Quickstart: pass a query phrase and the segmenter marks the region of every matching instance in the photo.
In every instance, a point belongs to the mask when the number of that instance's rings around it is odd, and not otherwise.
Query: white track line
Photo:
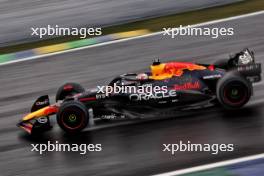
[[[155,175],[153,176],[175,176],[184,174],[188,174],[201,171],[217,168],[240,163],[255,160],[260,159],[264,159],[264,153],[262,154],[254,155],[246,157],[224,161],[211,164],[194,167],[186,169],[179,170]]]
[[[78,48],[62,51],[46,54],[35,56],[30,57],[22,59],[20,59],[8,62],[2,63],[0,65],[1,66],[10,64],[15,63],[21,62],[29,60],[39,59],[40,58],[52,56],[61,54],[73,52],[86,49],[98,47],[113,44],[123,42],[131,40],[144,38],[154,36],[163,34],[163,31],[158,31],[160,32],[156,32],[144,35],[133,37],[122,39],[106,42],[88,46],[86,46]],[[191,25],[191,27],[195,27],[209,25],[218,23],[223,22],[239,19],[244,18],[250,17],[262,14],[264,14],[264,10],[256,12],[242,15],[227,18],[216,20],[206,22],[197,24]]]

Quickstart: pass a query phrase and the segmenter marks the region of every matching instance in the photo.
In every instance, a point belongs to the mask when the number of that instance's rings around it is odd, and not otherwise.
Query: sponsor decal
[[[102,115],[101,118],[104,119],[110,120],[119,119],[125,119],[125,115],[121,115],[111,114],[109,115]]]
[[[132,94],[129,96],[130,100],[140,101],[143,100],[160,99],[161,99],[173,97],[177,97],[177,93],[176,90],[171,90],[165,93],[166,92],[163,92],[150,94],[144,93],[136,94]]]
[[[45,105],[49,103],[49,100],[47,99],[43,101],[40,101],[36,102],[37,107],[38,106],[43,105]]]
[[[107,96],[104,94],[97,94],[96,97],[96,99],[105,99]]]
[[[210,79],[221,78],[223,76],[221,74],[218,74],[214,75],[208,75],[203,77],[203,79]]]
[[[196,89],[200,89],[201,87],[200,83],[197,81],[195,82],[187,82],[183,84],[175,84],[173,88],[175,90],[183,90]]]
[[[246,65],[237,67],[237,71],[241,72],[242,71],[248,71],[261,69],[260,66],[262,65],[258,64],[249,64],[251,65]]]
[[[44,124],[48,122],[48,119],[45,117],[41,117],[37,119],[38,122],[42,124]]]

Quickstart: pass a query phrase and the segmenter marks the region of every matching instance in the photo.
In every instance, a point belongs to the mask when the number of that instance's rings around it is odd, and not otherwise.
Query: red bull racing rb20
[[[98,119],[110,121],[118,119],[126,120],[138,118],[145,114],[172,109],[179,111],[184,111],[192,109],[203,108],[210,106],[219,105],[226,109],[237,109],[243,107],[250,99],[253,94],[253,83],[261,81],[261,64],[255,62],[254,53],[248,49],[244,50],[232,56],[228,59],[220,60],[213,64],[202,64],[194,63],[174,62],[162,63],[157,60],[150,66],[150,71],[142,73],[128,73],[115,77],[107,86],[100,86],[90,89],[85,89],[80,85],[76,83],[66,83],[59,88],[56,95],[56,103],[50,104],[49,97],[45,95],[38,98],[33,105],[29,114],[23,117],[17,125],[26,131],[31,134],[38,134],[51,129],[50,117],[55,117],[59,126],[67,133],[77,133],[81,131],[90,124],[94,123],[94,119]]]

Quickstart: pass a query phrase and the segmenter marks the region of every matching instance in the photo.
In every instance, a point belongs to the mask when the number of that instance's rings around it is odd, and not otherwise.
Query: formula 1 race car
[[[245,105],[253,94],[253,83],[261,81],[261,63],[255,63],[254,53],[248,49],[246,49],[238,53],[228,59],[218,61],[212,65],[206,64],[201,64],[177,62],[160,63],[157,59],[150,67],[150,72],[136,74],[134,73],[124,74],[115,78],[106,86],[97,86],[97,88],[89,89],[85,90],[82,86],[76,83],[66,83],[59,88],[56,95],[56,103],[50,105],[48,96],[46,95],[40,97],[36,100],[31,109],[31,113],[25,116],[17,125],[22,128],[30,134],[43,132],[51,129],[51,126],[49,117],[56,114],[58,124],[66,133],[76,133],[81,131],[88,125],[94,124],[94,119],[110,120],[122,119],[124,120],[136,118],[136,114],[144,114],[156,111],[164,111],[172,108],[181,111],[206,107],[214,105],[220,105],[224,108],[229,109],[235,109],[240,108]]]

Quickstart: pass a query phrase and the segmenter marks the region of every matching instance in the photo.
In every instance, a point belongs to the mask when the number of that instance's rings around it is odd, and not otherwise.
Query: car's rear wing
[[[251,82],[257,82],[261,81],[261,76],[262,70],[261,63],[256,63],[255,60],[254,52],[247,48],[243,50],[242,51],[230,56],[230,58],[228,59],[224,59],[216,61],[216,63],[212,65],[200,64],[209,68],[216,68],[223,69],[229,72],[229,71],[233,71],[237,72]]]
[[[230,56],[230,58],[228,61],[229,69],[232,70],[236,71],[238,72],[248,80],[251,82],[257,82],[261,81],[261,74],[262,72],[261,63],[256,63],[255,60],[254,52],[247,48],[238,53],[233,56]]]
[[[237,71],[248,80],[251,82],[257,82],[261,81],[261,75],[262,71],[261,64],[259,63],[253,63],[245,65],[240,65],[235,68],[236,72]]]
[[[240,66],[253,64],[255,63],[255,59],[254,52],[250,50],[247,48],[243,50],[242,51],[237,53],[234,55],[230,55],[230,57],[228,61],[228,65],[231,67],[235,67]]]

